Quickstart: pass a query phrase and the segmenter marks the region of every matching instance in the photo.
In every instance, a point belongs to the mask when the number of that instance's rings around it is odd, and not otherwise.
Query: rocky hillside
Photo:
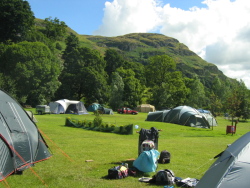
[[[166,54],[173,58],[176,61],[178,70],[182,71],[185,76],[191,77],[196,73],[207,88],[212,84],[213,77],[218,76],[221,80],[226,81],[228,78],[213,64],[207,62],[201,58],[196,54],[190,50],[187,46],[181,43],[176,39],[161,34],[147,33],[133,33],[122,36],[112,37],[94,36],[84,35],[82,37],[92,42],[87,44],[95,48],[102,50],[108,48],[115,48],[119,50],[124,56],[128,61],[140,62],[145,65],[148,63],[148,59],[150,56]],[[85,41],[87,46],[86,40]]]

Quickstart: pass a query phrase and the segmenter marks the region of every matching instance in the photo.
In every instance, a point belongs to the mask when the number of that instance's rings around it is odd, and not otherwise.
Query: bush
[[[101,118],[98,113],[93,121],[85,121],[87,120],[81,121],[75,119],[67,118],[66,118],[65,122],[65,126],[80,128],[83,128],[88,130],[99,131],[115,133],[120,134],[124,134],[128,135],[129,134],[133,134],[133,124],[122,126],[115,126],[114,124],[110,124],[106,123],[106,124],[102,122],[102,118]]]

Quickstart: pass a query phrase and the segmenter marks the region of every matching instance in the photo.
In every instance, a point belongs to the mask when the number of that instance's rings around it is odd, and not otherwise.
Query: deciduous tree
[[[24,38],[25,34],[29,32],[32,27],[33,27],[35,18],[33,12],[32,12],[29,4],[28,1],[18,0],[1,0],[0,3],[0,42],[5,42],[9,40],[16,42],[20,41]]]
[[[187,89],[183,78],[181,72],[176,71],[176,64],[171,57],[170,57],[166,55],[156,55],[158,56],[154,56],[149,59],[149,63],[146,68],[146,73],[147,81],[149,85],[152,89],[152,94],[151,103],[154,104],[157,108],[164,107],[174,107],[178,105],[182,105],[186,99],[186,96],[188,92],[188,89]]]
[[[60,83],[58,81],[58,76],[60,73],[60,63],[56,57],[52,54],[50,50],[45,44],[38,42],[21,42],[16,44],[8,45],[6,49],[2,55],[0,60],[1,64],[1,71],[3,75],[10,78],[15,86],[17,99],[22,103],[28,103],[32,105],[44,103],[48,102],[54,94],[58,87]]]

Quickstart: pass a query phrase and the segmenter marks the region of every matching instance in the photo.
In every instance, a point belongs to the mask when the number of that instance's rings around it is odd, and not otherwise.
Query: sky
[[[245,84],[250,90],[250,5],[249,0],[70,0],[27,0],[36,18],[44,19],[49,17],[56,18],[65,23],[79,34],[87,35],[118,36],[130,33],[160,33],[175,38],[180,42],[186,45],[191,50],[208,62],[215,64],[226,76],[244,81]]]

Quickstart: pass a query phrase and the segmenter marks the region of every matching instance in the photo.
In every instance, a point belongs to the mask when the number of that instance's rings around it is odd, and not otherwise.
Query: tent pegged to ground
[[[93,103],[87,107],[87,111],[91,112],[95,112],[97,111],[101,114],[107,114],[112,115],[114,114],[112,109],[106,108],[101,105],[97,103]]]
[[[165,110],[163,111],[149,112],[147,117],[146,121],[151,121],[160,122],[164,122],[165,117],[170,110]]]
[[[97,103],[93,103],[87,107],[87,111],[92,112],[94,112],[98,110],[101,106],[101,105]]]
[[[33,122],[37,123],[38,122],[34,115],[32,111],[27,111],[26,109],[26,112],[30,117]]]
[[[215,157],[219,157],[211,166],[200,180],[196,186],[196,188],[206,188],[217,187],[215,188],[241,187],[243,188],[250,187],[250,181],[249,177],[250,171],[250,132],[248,132],[235,141],[233,144],[229,145],[225,151]]]
[[[49,104],[51,113],[56,114],[77,114],[79,115],[84,114],[88,114],[88,113],[83,103],[84,102],[71,100],[66,99],[62,99],[54,102],[50,102]]]
[[[0,90],[0,182],[12,174],[19,173],[32,166],[36,163],[47,159],[51,157],[51,153],[49,152],[48,147],[45,141],[39,131],[35,123],[31,119],[30,117],[17,101],[10,96],[4,91]]]
[[[158,111],[149,113],[147,118],[146,121],[161,121],[162,119],[162,122],[172,123],[182,125],[194,127],[206,128],[210,128],[210,125],[206,117],[202,115],[199,111],[194,108],[187,106],[179,106],[170,110]]]

